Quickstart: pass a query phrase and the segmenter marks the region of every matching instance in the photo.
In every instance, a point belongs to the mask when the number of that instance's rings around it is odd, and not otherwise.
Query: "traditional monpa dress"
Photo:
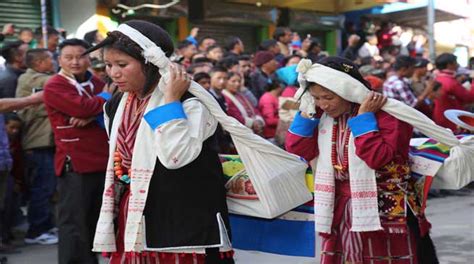
[[[315,191],[328,188],[335,194],[334,209],[330,234],[320,233],[322,237],[322,245],[321,264],[328,264],[349,262],[354,263],[417,263],[415,232],[420,233],[418,226],[422,227],[421,236],[427,235],[429,224],[419,213],[420,206],[414,191],[414,181],[411,177],[408,162],[409,143],[413,127],[380,110],[377,114],[367,113],[357,116],[357,107],[352,112],[333,119],[324,114],[321,122],[332,122],[333,127],[332,132],[320,127],[320,118],[307,119],[297,114],[287,136],[287,150],[303,157],[309,161],[319,156],[318,139],[324,137],[331,141],[331,161],[334,168],[335,188],[322,184],[315,183]],[[356,155],[365,162],[368,166],[376,171],[378,210],[383,230],[367,232],[352,232],[353,209],[352,198],[349,168],[348,145],[351,132],[353,134],[356,151]],[[364,192],[358,192],[359,197],[371,194]],[[325,204],[325,200],[315,200],[315,203]],[[408,225],[408,221],[414,221],[414,225]],[[358,185],[363,185],[362,180]]]
[[[178,209],[173,207],[184,201],[164,201],[160,185],[167,185],[170,192],[185,192],[186,187],[184,182],[181,190],[172,185],[174,184],[162,179],[163,171],[159,169],[163,165],[158,161],[153,177],[158,178],[151,181],[147,200],[137,202],[145,204],[144,215],[151,223],[142,230],[147,232],[144,236],[145,250],[138,252],[126,252],[124,240],[125,236],[127,219],[130,212],[136,211],[136,202],[131,201],[130,184],[134,181],[140,181],[140,173],[133,174],[131,169],[134,150],[137,139],[137,132],[141,122],[145,122],[143,116],[151,95],[140,100],[135,94],[129,94],[127,98],[117,133],[116,149],[114,153],[114,172],[115,176],[113,190],[116,211],[115,229],[116,233],[116,252],[109,254],[111,264],[131,263],[136,264],[161,263],[180,263],[232,263],[232,251],[219,252],[219,248],[196,247],[196,245],[180,246],[167,250],[154,250],[152,244],[169,243],[183,242],[178,240],[186,236],[182,236],[176,225],[170,224],[165,224],[167,228],[176,228],[168,233],[160,232],[159,227],[154,228],[154,226],[162,225],[162,222],[171,223],[182,223],[182,219],[169,217],[180,213],[168,211]],[[202,204],[202,210],[211,209],[221,210],[221,215],[227,226],[228,224],[224,193],[222,191],[221,202],[210,205]],[[115,96],[106,108],[106,112],[113,121],[115,114],[111,109],[116,108],[120,100],[120,96]],[[212,135],[216,125],[211,119],[205,127],[209,127],[204,134]],[[198,110],[198,101],[185,103],[188,109]],[[222,227],[217,228],[210,227],[208,231],[203,230],[208,236],[215,231],[219,231]],[[164,205],[158,205],[158,203],[170,205],[167,212],[161,211]],[[171,115],[172,110],[161,111],[161,115]],[[186,202],[188,196],[183,193],[182,198],[187,205],[193,202]],[[186,175],[191,182],[198,176]],[[211,251],[214,256],[212,262],[207,256]],[[198,215],[194,221],[205,221],[209,219],[201,219]],[[201,153],[198,160],[207,155],[207,153]],[[212,208],[216,204],[220,204],[222,208]],[[178,239],[162,237],[172,235]],[[202,152],[209,152],[204,145]],[[182,230],[186,233],[187,227],[182,226]],[[190,95],[188,94],[182,99],[189,99]],[[176,124],[167,124],[167,126],[180,126]],[[176,177],[178,175],[166,175],[166,177]],[[191,218],[188,225],[193,226]],[[214,167],[209,163],[210,170]],[[213,215],[217,226],[218,221]],[[198,183],[194,188],[200,188]],[[155,96],[160,93],[154,92]],[[170,106],[165,104],[165,108]],[[170,141],[175,140],[170,137]],[[162,146],[166,148],[172,146]]]

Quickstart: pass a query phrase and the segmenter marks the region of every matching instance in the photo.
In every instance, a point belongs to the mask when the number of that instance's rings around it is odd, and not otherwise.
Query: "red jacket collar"
[[[451,70],[443,69],[445,70],[441,70],[439,73],[439,75],[444,76],[455,77],[455,73],[457,72]]]

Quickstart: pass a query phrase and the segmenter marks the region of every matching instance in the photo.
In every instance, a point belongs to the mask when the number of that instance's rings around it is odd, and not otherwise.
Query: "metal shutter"
[[[0,27],[8,23],[14,23],[17,32],[21,28],[30,28],[34,31],[37,27],[41,26],[41,5],[39,0],[2,0],[0,3]],[[51,14],[48,14],[48,18],[51,18]],[[51,9],[47,9],[49,13]],[[48,23],[52,20],[48,19]]]
[[[227,37],[232,36],[236,36],[240,38],[244,44],[245,48],[245,52],[251,52],[255,51],[258,45],[257,40],[257,27],[253,26],[237,25],[233,25],[213,22],[213,23],[205,22],[207,23],[191,23],[191,27],[199,27],[199,32],[198,39],[205,36],[209,36],[215,39],[219,45],[223,46]]]

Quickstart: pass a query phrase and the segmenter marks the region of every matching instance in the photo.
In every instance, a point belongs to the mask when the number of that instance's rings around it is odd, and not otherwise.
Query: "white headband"
[[[346,100],[357,103],[362,103],[370,91],[365,85],[348,74],[317,63],[313,64],[309,59],[302,59],[298,65],[297,70],[299,73],[299,77],[300,87],[306,88],[306,82],[314,82],[334,92]],[[350,68],[350,65],[346,66]]]
[[[345,73],[317,63],[313,65],[310,60],[302,59],[298,65],[297,70],[299,73],[298,79],[300,83],[300,88],[295,97],[300,96],[306,87],[307,82],[314,82],[330,90],[346,100],[355,103],[361,104],[371,91],[359,81]],[[455,146],[460,144],[459,140],[455,137],[451,131],[437,125],[430,119],[423,114],[411,107],[401,102],[394,99],[389,99],[382,109],[383,110],[398,119],[408,123],[418,129],[424,134],[440,142],[449,146]],[[308,92],[303,94],[300,106],[300,110],[310,113],[315,113],[315,102],[312,96]]]
[[[143,50],[142,54],[145,59],[145,63],[150,62],[156,66],[161,69],[166,69],[170,62],[169,58],[165,54],[159,46],[158,46],[144,35],[135,29],[131,27],[126,24],[122,24],[115,30],[122,33],[127,36],[133,41],[139,45]]]

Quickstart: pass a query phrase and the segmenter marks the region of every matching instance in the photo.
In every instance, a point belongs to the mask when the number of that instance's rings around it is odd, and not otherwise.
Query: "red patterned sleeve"
[[[288,132],[286,138],[285,146],[287,151],[297,155],[304,158],[308,162],[312,160],[319,155],[317,143],[317,134],[311,137],[302,137],[298,135]]]
[[[308,119],[301,116],[299,111],[290,127],[286,137],[285,145],[287,152],[293,153],[302,157],[308,162],[312,160],[319,155],[317,136],[317,127],[320,119]]]
[[[373,169],[379,169],[388,163],[393,160],[408,160],[409,143],[412,135],[412,127],[408,124],[399,120],[385,112],[379,111],[376,115],[377,122],[379,130],[361,135],[355,138],[356,153],[358,157],[365,161],[368,166]]]

